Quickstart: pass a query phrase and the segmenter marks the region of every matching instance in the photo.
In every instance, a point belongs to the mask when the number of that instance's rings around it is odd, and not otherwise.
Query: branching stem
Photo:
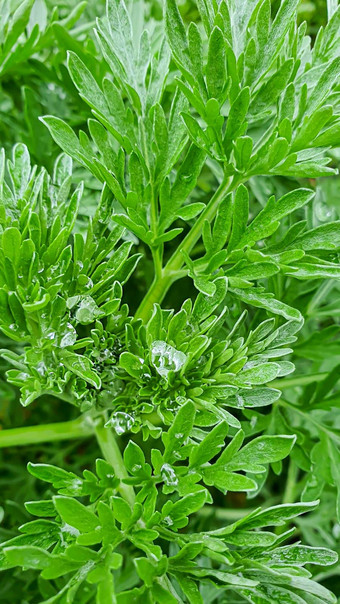
[[[211,222],[216,214],[220,203],[226,195],[236,187],[239,182],[236,176],[234,178],[230,177],[225,177],[206,207],[182,242],[176,250],[164,268],[158,276],[156,275],[152,285],[140,305],[136,313],[136,318],[142,318],[145,322],[149,317],[154,303],[161,303],[170,287],[177,279],[184,262],[183,252],[189,253],[200,238],[202,232],[202,228],[205,221]]]
[[[87,418],[82,417],[71,421],[46,424],[9,429],[0,431],[0,448],[33,444],[63,440],[77,439],[89,437],[94,434],[94,427]]]

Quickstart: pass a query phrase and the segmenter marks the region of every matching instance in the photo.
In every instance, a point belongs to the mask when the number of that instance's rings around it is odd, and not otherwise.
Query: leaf
[[[222,422],[216,425],[213,429],[201,442],[198,446],[193,448],[190,454],[189,462],[191,466],[199,466],[209,461],[219,453],[224,444],[224,441],[229,429],[227,422]]]
[[[180,448],[190,435],[193,426],[195,415],[195,405],[189,401],[183,404],[176,415],[175,419],[170,428],[162,437],[165,447],[164,456],[164,460],[167,461],[171,459],[174,452]]]
[[[249,196],[248,191],[244,185],[240,185],[237,190],[234,198],[233,217],[232,230],[230,239],[228,245],[228,251],[238,248],[238,244],[242,238],[245,232],[247,226],[249,214]]]
[[[78,530],[81,533],[87,533],[96,530],[99,526],[99,518],[88,508],[75,499],[69,497],[59,496],[55,496],[53,500],[56,510],[64,522]]]
[[[75,159],[79,159],[81,152],[81,147],[79,141],[77,137],[71,128],[62,120],[58,118],[51,116],[45,116],[40,118],[42,122],[46,125],[56,143],[60,146],[62,150]]]
[[[329,250],[333,250],[340,247],[340,221],[339,221],[321,225],[303,234],[294,241],[294,247],[300,248],[306,251],[317,250],[315,249]]]
[[[201,203],[193,203],[183,207],[177,212],[177,216],[182,219],[187,221],[192,219],[196,217],[197,215],[201,213],[205,206],[205,204]]]
[[[228,398],[228,406],[232,406],[238,408],[242,407],[251,408],[261,407],[265,406],[270,405],[277,401],[281,395],[281,391],[271,388],[253,388],[250,390],[239,390],[236,396],[234,398],[233,396]]]
[[[206,468],[202,471],[204,482],[209,485],[213,485],[224,493],[229,491],[236,492],[245,492],[257,490],[257,484],[251,479],[246,476],[240,474],[229,472],[218,466],[210,466],[212,467]]]
[[[175,503],[172,508],[169,514],[174,523],[185,519],[187,524],[187,517],[203,507],[206,500],[206,490],[201,490],[197,492],[187,495]]]
[[[17,228],[11,227],[4,230],[1,240],[3,250],[5,257],[9,259],[12,263],[15,268],[18,263],[20,250],[21,240],[21,236],[20,232]]]
[[[265,70],[271,65],[284,41],[285,36],[291,23],[295,17],[295,13],[299,0],[283,0],[281,3],[270,31],[267,42],[263,48],[263,50],[260,55],[256,71],[256,75]]]
[[[226,155],[228,156],[232,148],[232,143],[235,139],[244,134],[247,125],[245,121],[248,110],[250,99],[250,92],[248,87],[246,87],[241,90],[231,106],[228,117],[223,143]]]
[[[97,389],[101,388],[101,381],[97,373],[92,370],[92,365],[91,361],[87,357],[70,352],[65,350],[61,353],[61,358],[65,366],[72,372],[78,376],[82,378]]]
[[[78,56],[73,52],[69,50],[68,55],[67,64],[70,75],[82,98],[93,108],[105,115],[109,114],[108,108],[103,94],[96,82],[93,76]]]
[[[52,561],[52,556],[42,548],[27,545],[18,547],[13,546],[5,548],[5,568],[9,568],[17,566],[21,566],[25,568],[38,569],[43,569],[48,567]]]
[[[27,466],[29,473],[40,480],[51,483],[55,489],[59,490],[63,489],[72,489],[74,494],[81,494],[82,480],[75,474],[53,465],[47,464],[36,464],[29,462]]]
[[[210,35],[206,71],[206,77],[208,93],[210,97],[219,100],[221,99],[227,82],[225,49],[225,43],[222,32],[218,27],[214,27]]]
[[[275,363],[263,363],[263,364],[252,367],[248,369],[244,369],[239,375],[240,381],[251,384],[260,385],[269,382],[273,380],[277,377],[279,370],[279,366]]]
[[[278,300],[275,299],[272,294],[263,291],[258,288],[254,288],[243,290],[236,288],[231,289],[230,291],[243,301],[256,307],[264,308],[272,313],[280,315],[289,320],[298,321],[302,321],[302,317],[299,311]]]
[[[211,315],[213,311],[217,308],[219,304],[223,302],[226,295],[227,289],[227,281],[225,277],[217,278],[214,283],[215,287],[215,291],[212,296],[208,298],[202,294],[198,294],[194,305],[193,312],[193,316],[197,319],[195,320],[201,321]]]
[[[315,196],[314,192],[308,189],[297,189],[286,194],[275,203],[274,199],[269,200],[265,208],[261,211],[247,228],[245,233],[240,242],[239,245],[243,247],[247,245],[252,246],[256,242],[272,234],[277,228],[281,219],[297,209],[302,207],[310,201]]]
[[[334,565],[337,562],[338,558],[337,554],[333,551],[322,547],[315,547],[300,545],[291,545],[286,547],[277,548],[272,552],[270,554],[271,559],[276,563],[289,565],[293,564],[298,566],[306,564],[316,564],[322,566]]]
[[[323,101],[326,95],[328,95],[332,87],[334,82],[338,79],[340,72],[340,57],[336,57],[322,72],[322,74],[313,91],[309,99],[308,104],[308,112],[311,113],[315,111],[319,107]]]
[[[242,530],[247,529],[246,530],[268,526],[282,526],[288,521],[304,513],[311,511],[317,507],[320,501],[311,501],[309,502],[303,502],[292,504],[286,504],[270,507],[247,519],[246,517],[242,523]]]
[[[261,466],[279,461],[285,458],[290,452],[296,440],[296,436],[269,436],[265,435],[252,440],[239,451],[234,456],[231,462],[230,467],[235,470],[239,469],[246,470],[250,472],[261,472]]]
[[[184,25],[177,7],[176,0],[167,0],[166,4],[165,21],[166,32],[170,47],[179,64],[185,67],[190,67],[189,53]]]

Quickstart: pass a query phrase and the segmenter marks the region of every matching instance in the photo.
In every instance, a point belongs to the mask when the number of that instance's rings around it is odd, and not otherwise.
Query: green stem
[[[296,498],[296,486],[298,474],[299,471],[293,459],[290,459],[288,468],[287,479],[284,493],[283,495],[282,504],[294,503]],[[278,526],[275,531],[277,535],[281,534],[286,530],[286,526]]]
[[[296,496],[295,492],[296,488],[296,484],[298,475],[298,468],[295,463],[293,459],[290,459],[288,470],[287,479],[284,493],[282,502],[283,504],[290,503],[294,503]]]
[[[158,277],[156,276],[152,285],[138,308],[135,316],[144,320],[148,320],[153,306],[156,302],[161,303],[173,282],[177,280],[179,272],[183,265],[184,261],[183,251],[189,254],[190,252],[201,236],[203,225],[205,221],[211,222],[216,213],[220,203],[227,194],[235,188],[238,183],[237,177],[229,177],[224,179],[202,213],[196,221],[190,231],[176,250]]]
[[[121,480],[128,477],[124,462],[118,445],[114,436],[110,428],[105,428],[102,423],[95,428],[97,440],[104,457],[107,462],[111,464],[115,471],[116,476]],[[131,505],[133,505],[135,500],[134,488],[121,482],[118,490],[119,490],[123,498]]]
[[[307,385],[314,382],[319,382],[323,380],[327,375],[326,371],[325,373],[321,373],[313,374],[309,375],[297,376],[290,378],[285,378],[285,380],[279,379],[273,381],[267,384],[270,387],[281,389],[289,388],[290,387]]]
[[[88,437],[94,433],[94,428],[90,421],[85,418],[81,418],[71,421],[16,428],[4,430],[0,430],[0,448],[15,446],[20,446],[39,443],[73,439]]]

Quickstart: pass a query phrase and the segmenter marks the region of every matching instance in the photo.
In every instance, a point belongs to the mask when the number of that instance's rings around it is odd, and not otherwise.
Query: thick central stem
[[[15,446],[21,446],[46,442],[84,438],[93,435],[94,430],[93,423],[86,418],[81,417],[75,420],[55,423],[0,430],[0,448]]]
[[[190,231],[174,253],[164,268],[159,276],[155,276],[154,281],[136,312],[136,318],[140,318],[146,321],[150,316],[154,303],[161,303],[173,282],[177,279],[184,262],[183,252],[189,253],[197,242],[202,234],[202,228],[205,221],[211,222],[215,216],[220,203],[228,193],[234,189],[238,183],[237,177],[225,177],[213,196],[202,213],[196,221]]]

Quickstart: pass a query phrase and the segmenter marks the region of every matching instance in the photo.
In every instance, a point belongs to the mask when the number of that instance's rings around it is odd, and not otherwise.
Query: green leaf
[[[69,497],[59,496],[54,496],[53,502],[57,512],[65,523],[75,528],[81,533],[87,533],[95,530],[100,526],[98,517],[88,508],[75,499]]]
[[[271,559],[276,563],[280,564],[291,565],[291,564],[301,566],[308,564],[314,564],[322,566],[334,565],[337,562],[338,558],[337,554],[333,551],[322,547],[315,547],[300,545],[291,545],[286,547],[276,548],[270,555]]]
[[[245,492],[257,490],[257,484],[251,479],[246,476],[240,474],[229,472],[218,466],[210,466],[212,467],[206,468],[202,471],[203,475],[203,479],[206,484],[215,486],[218,489],[225,493],[229,491],[234,492]]]
[[[218,27],[214,27],[209,38],[208,56],[206,70],[206,77],[208,93],[210,98],[214,98],[220,101],[223,97],[223,93],[226,87],[227,81],[226,67],[225,44],[224,38],[222,32]]]
[[[308,189],[297,189],[286,194],[276,202],[271,198],[265,207],[256,217],[248,227],[239,244],[242,247],[248,245],[252,246],[256,242],[272,234],[278,227],[281,219],[297,209],[302,207],[310,201],[314,197],[315,193]]]
[[[92,365],[91,361],[86,356],[80,355],[67,351],[63,351],[61,354],[62,361],[67,368],[76,375],[82,378],[97,389],[101,388],[101,382],[100,378],[97,373],[92,370]]]
[[[48,567],[52,562],[52,556],[42,548],[31,546],[23,546],[18,547],[12,546],[4,549],[5,557],[5,568],[9,568],[19,566],[26,568],[37,569],[41,570]]]
[[[60,119],[52,116],[45,116],[39,119],[46,125],[49,130],[52,137],[65,153],[76,159],[79,159],[82,150],[79,141],[77,137],[74,133],[70,126]]]
[[[244,134],[247,126],[245,119],[247,114],[250,100],[250,92],[248,87],[246,87],[241,90],[231,106],[229,113],[223,143],[226,155],[228,156],[231,151],[233,141]]]
[[[187,439],[191,433],[195,417],[195,405],[189,401],[183,404],[176,415],[175,419],[167,433],[164,432],[162,438],[165,446],[164,457],[164,461],[169,461],[172,457],[173,453],[179,449]]]
[[[189,53],[184,25],[177,6],[176,0],[167,0],[166,5],[165,20],[166,32],[170,47],[175,57],[181,65],[187,68],[190,67]]]
[[[185,524],[181,526],[185,526],[187,523],[187,517],[203,507],[207,497],[206,490],[201,490],[197,492],[187,495],[175,503],[172,508],[169,514],[174,523],[178,523],[180,521],[185,520]]]
[[[340,221],[339,221],[321,225],[303,234],[294,241],[294,247],[300,248],[306,251],[317,250],[317,249],[324,250],[333,250],[340,247]]]
[[[9,259],[12,263],[15,268],[18,263],[20,251],[21,240],[21,236],[20,232],[17,228],[11,227],[4,230],[1,241],[3,250],[5,257]]]
[[[240,185],[237,190],[234,199],[232,231],[228,245],[228,252],[238,247],[238,245],[244,234],[247,226],[249,214],[249,196],[248,191],[244,185]]]
[[[82,98],[93,108],[105,115],[109,113],[107,105],[105,101],[104,95],[90,72],[78,56],[73,52],[69,51],[68,54],[67,64],[70,75]]]
[[[250,289],[242,290],[234,287],[231,291],[239,298],[243,301],[256,307],[264,308],[272,313],[280,315],[289,320],[298,321],[302,321],[302,316],[298,310],[274,298],[272,294],[254,287]]]
[[[189,462],[191,466],[199,466],[207,462],[220,452],[220,449],[223,447],[225,438],[228,433],[229,427],[226,422],[222,422],[216,425],[213,429],[201,442],[198,446],[193,448],[190,454]]]
[[[296,436],[269,436],[265,435],[252,440],[238,452],[234,456],[230,465],[231,469],[235,470],[240,469],[255,473],[263,471],[261,466],[279,461],[285,458],[290,452],[296,440]]]

